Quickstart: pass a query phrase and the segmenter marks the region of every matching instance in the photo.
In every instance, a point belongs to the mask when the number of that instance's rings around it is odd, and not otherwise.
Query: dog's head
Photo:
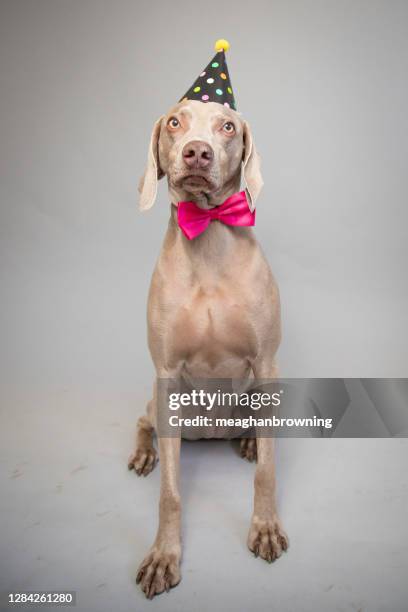
[[[147,210],[155,203],[158,179],[167,176],[170,194],[173,202],[185,200],[205,201],[210,206],[219,204],[234,191],[240,189],[241,167],[251,211],[255,208],[255,203],[263,184],[260,168],[260,160],[255,148],[249,126],[238,113],[231,109],[215,102],[204,103],[192,100],[186,100],[173,107],[168,113],[157,120],[152,131],[146,170],[140,182],[140,209]]]

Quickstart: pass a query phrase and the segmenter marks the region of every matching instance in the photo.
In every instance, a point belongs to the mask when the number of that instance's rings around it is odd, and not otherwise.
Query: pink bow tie
[[[245,190],[232,195],[228,198],[219,206],[212,209],[202,209],[198,205],[191,201],[182,201],[178,203],[178,224],[186,237],[191,240],[206,230],[211,221],[218,220],[225,224],[233,226],[255,226],[255,212],[250,211],[246,197]]]

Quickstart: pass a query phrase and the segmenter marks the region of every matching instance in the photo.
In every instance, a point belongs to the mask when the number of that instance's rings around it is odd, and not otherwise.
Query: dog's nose
[[[190,168],[195,168],[204,169],[209,167],[214,157],[214,153],[211,146],[201,141],[191,141],[184,146],[182,154],[185,164]]]

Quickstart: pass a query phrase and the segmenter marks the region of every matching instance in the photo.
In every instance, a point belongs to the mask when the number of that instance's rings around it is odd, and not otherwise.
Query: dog
[[[145,416],[137,421],[136,448],[127,465],[139,475],[149,475],[158,458],[153,443],[153,433],[157,426],[158,404],[157,380],[174,379],[190,380],[210,378],[271,379],[277,376],[275,356],[281,337],[279,290],[251,227],[232,227],[217,221],[210,223],[205,232],[190,241],[183,234],[177,221],[177,202],[193,201],[202,209],[213,209],[239,190],[242,174],[249,208],[253,211],[263,184],[259,158],[248,123],[236,111],[214,102],[203,103],[195,100],[183,100],[156,121],[151,136],[146,170],[139,185],[141,211],[146,211],[155,203],[158,179],[167,176],[171,207],[169,224],[152,278],[148,301],[148,342],[157,377]],[[136,580],[149,599],[179,583],[181,554],[179,473],[180,437],[159,437],[158,443],[161,466],[161,479],[158,532],[154,543],[138,569]],[[273,438],[241,440],[241,454],[250,460],[257,458],[254,486],[254,508],[248,536],[248,547],[254,554],[270,562],[278,558],[288,547],[288,538],[282,527],[276,508]]]

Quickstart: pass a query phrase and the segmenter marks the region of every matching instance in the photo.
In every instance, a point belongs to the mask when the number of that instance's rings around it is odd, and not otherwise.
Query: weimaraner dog
[[[193,201],[203,209],[214,208],[239,190],[242,173],[249,205],[252,211],[263,184],[259,159],[248,124],[238,113],[217,103],[187,100],[179,103],[156,121],[151,137],[146,171],[139,185],[141,210],[146,211],[155,203],[158,179],[167,176],[171,207],[169,225],[152,279],[148,302],[148,332],[149,346],[158,379],[209,378],[239,378],[270,379],[277,376],[275,356],[280,340],[280,313],[279,292],[267,262],[250,227],[232,227],[217,221],[211,223],[203,234],[190,241],[184,236],[177,222],[177,202]],[[180,437],[159,437],[158,443],[161,466],[161,481],[158,531],[155,541],[138,570],[137,581],[149,599],[180,582],[181,537],[180,533],[181,503],[179,489]],[[282,528],[276,509],[273,438],[241,440],[241,454],[250,460],[257,458],[254,486],[254,508],[248,536],[249,549],[270,563],[288,548],[288,539]],[[129,459],[129,467],[139,475],[147,475],[156,465],[156,452],[153,445],[153,434],[157,424],[157,380],[146,413],[138,422],[135,451]]]

